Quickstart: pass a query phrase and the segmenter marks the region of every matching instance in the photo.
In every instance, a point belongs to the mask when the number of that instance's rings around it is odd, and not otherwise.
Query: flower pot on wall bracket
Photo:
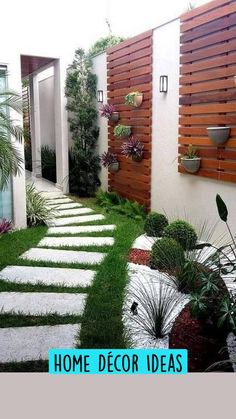
[[[200,167],[201,162],[201,158],[190,158],[182,157],[181,159],[181,163],[185,170],[189,173],[197,173]]]
[[[228,139],[230,135],[230,127],[208,127],[207,130],[208,136],[215,145],[218,146],[223,145]]]
[[[118,171],[119,169],[119,162],[113,162],[115,163],[111,163],[108,167],[108,171],[112,173],[114,173]]]
[[[135,162],[141,162],[143,158],[143,156],[137,155],[132,155],[132,160]]]
[[[134,107],[138,107],[141,106],[141,105],[143,101],[143,95],[144,94],[141,93],[137,94],[134,98]]]
[[[143,93],[139,92],[129,92],[125,97],[125,104],[131,106],[137,107],[141,106],[141,105],[143,101]]]
[[[119,120],[119,112],[115,111],[116,112],[112,112],[111,117],[110,115],[109,121],[115,123]]]

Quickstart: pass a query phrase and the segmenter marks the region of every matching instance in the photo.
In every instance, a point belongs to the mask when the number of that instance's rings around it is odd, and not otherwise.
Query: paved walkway
[[[40,180],[35,186],[42,190],[50,205],[55,213],[55,217],[49,224],[46,236],[38,244],[36,248],[31,248],[19,257],[23,260],[27,260],[27,266],[8,266],[0,272],[0,279],[18,284],[45,285],[53,285],[65,287],[67,291],[72,287],[84,288],[86,292],[4,292],[0,292],[0,313],[46,316],[52,314],[59,316],[71,315],[82,316],[86,302],[87,291],[93,280],[100,265],[107,254],[99,251],[102,245],[111,248],[114,242],[113,237],[98,237],[99,232],[110,232],[115,229],[115,225],[100,224],[106,219],[103,215],[94,213],[92,209],[85,207],[62,194],[53,184],[45,188],[44,180]],[[73,348],[79,341],[80,324],[58,324],[53,326],[13,327],[0,329],[0,363],[29,361],[30,360],[47,360],[49,348]],[[52,267],[52,262],[66,264],[77,263],[82,264],[86,267],[80,269],[69,267]],[[44,266],[28,266],[29,261],[37,262],[50,263],[50,267]],[[97,246],[98,251],[87,251],[86,246]],[[81,225],[92,221],[93,225]],[[94,225],[95,221],[99,221],[99,225]],[[90,236],[93,232],[97,236]]]

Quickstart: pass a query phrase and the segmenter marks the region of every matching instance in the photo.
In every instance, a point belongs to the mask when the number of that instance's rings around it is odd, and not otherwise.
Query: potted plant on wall
[[[117,125],[114,129],[114,134],[116,137],[123,138],[129,137],[131,133],[131,126],[129,126],[118,124],[120,125]]]
[[[133,159],[132,160],[136,162],[140,162],[141,161],[143,157],[144,151],[143,152],[144,146],[142,142],[141,142],[137,139],[133,137],[130,137],[127,142],[125,142],[122,146],[122,154],[124,154],[128,159],[128,157]]]
[[[216,146],[219,146],[225,143],[228,139],[230,135],[230,127],[226,126],[227,127],[208,127],[207,130],[208,136],[211,140]]]
[[[190,144],[188,147],[187,151],[185,153],[181,158],[181,163],[185,170],[190,173],[195,173],[199,170],[201,161],[201,158],[198,156],[196,148],[194,147]]]
[[[104,152],[101,157],[101,162],[102,166],[108,169],[108,171],[113,173],[118,171],[119,169],[119,162],[118,162],[116,154],[110,153],[112,152],[106,151],[108,152]]]
[[[125,104],[136,107],[138,107],[142,104],[143,98],[143,94],[137,91],[136,92],[132,92],[128,93],[125,97]]]
[[[119,119],[119,113],[115,110],[115,106],[107,103],[107,104],[102,105],[100,109],[100,114],[101,116],[106,118],[110,121],[113,122],[117,122]]]

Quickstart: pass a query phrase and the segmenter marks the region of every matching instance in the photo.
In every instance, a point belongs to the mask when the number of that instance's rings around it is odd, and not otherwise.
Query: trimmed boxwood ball
[[[160,213],[152,212],[150,213],[149,213],[146,219],[144,227],[144,230],[148,236],[154,236],[158,237],[162,236],[163,231],[166,226],[168,226],[168,221],[165,215]]]
[[[178,243],[180,243],[184,250],[187,250],[192,249],[195,247],[197,240],[197,235],[195,230],[188,222],[181,220],[176,220],[170,224],[164,229],[163,236],[175,239]]]
[[[171,238],[164,237],[159,240],[153,245],[151,255],[151,269],[175,269],[183,263],[185,259],[184,251],[181,245],[175,240]]]

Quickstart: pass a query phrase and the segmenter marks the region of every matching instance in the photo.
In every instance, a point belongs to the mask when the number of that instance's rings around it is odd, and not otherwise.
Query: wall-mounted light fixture
[[[97,90],[97,102],[102,103],[103,103],[103,90]]]
[[[161,93],[167,93],[168,91],[168,76],[166,75],[161,75],[160,78],[160,82],[159,89]]]

